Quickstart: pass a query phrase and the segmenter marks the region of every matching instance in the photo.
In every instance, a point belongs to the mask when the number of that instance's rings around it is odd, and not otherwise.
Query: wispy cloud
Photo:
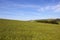
[[[53,5],[48,5],[40,8],[36,11],[41,11],[39,12],[43,11],[42,12],[50,10],[53,12],[60,12],[60,2],[59,4]]]
[[[8,18],[6,17],[10,18],[14,17],[12,18],[16,18],[21,19],[19,18],[24,19],[26,18],[27,19],[32,19],[36,18],[34,19],[43,18],[48,18],[51,17],[49,18],[54,17],[60,17],[60,14],[56,14],[59,13],[60,13],[60,0],[48,0],[50,1],[46,0],[47,1],[43,0],[28,0],[30,1],[26,0],[22,1],[24,0],[0,0],[0,17]],[[47,17],[47,15],[48,15],[48,16]],[[27,17],[28,17],[29,18],[27,18]]]
[[[19,4],[13,3],[9,1],[5,0],[7,1],[4,3],[0,3],[0,8],[7,9],[11,9],[24,8],[32,8],[39,12],[42,12],[50,10],[54,12],[60,12],[60,1],[58,4],[54,5],[48,5],[44,6],[38,5],[26,4]],[[3,2],[5,1],[3,0],[2,0]],[[1,6],[1,4],[2,4],[2,5]]]

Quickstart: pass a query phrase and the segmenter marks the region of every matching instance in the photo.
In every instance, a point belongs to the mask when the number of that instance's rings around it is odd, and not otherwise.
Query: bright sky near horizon
[[[0,18],[14,19],[21,20],[29,20],[40,19],[53,18],[60,18],[60,0],[0,0]]]

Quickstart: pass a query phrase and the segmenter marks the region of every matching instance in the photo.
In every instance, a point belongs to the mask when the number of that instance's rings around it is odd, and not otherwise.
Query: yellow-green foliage
[[[25,21],[27,22],[23,21],[19,21],[11,20],[6,20],[0,19],[0,40],[60,40],[60,25],[52,24],[41,23],[33,22],[29,22]]]

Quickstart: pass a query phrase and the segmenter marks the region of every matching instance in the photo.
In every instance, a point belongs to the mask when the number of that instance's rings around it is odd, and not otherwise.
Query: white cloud
[[[14,3],[10,2],[12,3],[8,2],[6,3],[2,3],[0,4],[0,8],[10,9],[23,8],[35,8],[36,11],[41,12],[47,11],[50,10],[53,12],[60,12],[60,3],[59,3],[55,5],[51,5],[43,6],[37,5],[25,4],[18,4]],[[2,4],[2,5],[1,6],[1,4]]]
[[[41,7],[36,11],[41,11],[39,12],[43,11],[42,12],[50,10],[53,12],[60,12],[60,4],[55,4],[57,5],[51,5],[47,6],[49,5],[42,7]]]
[[[56,11],[54,12],[60,12],[60,4],[58,5],[56,5],[54,10]]]

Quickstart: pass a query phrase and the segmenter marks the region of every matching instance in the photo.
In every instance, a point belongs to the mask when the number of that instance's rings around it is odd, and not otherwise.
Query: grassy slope
[[[60,25],[52,24],[46,24],[42,23],[30,22],[18,21],[10,20],[6,20],[0,19],[0,40],[60,40]]]

